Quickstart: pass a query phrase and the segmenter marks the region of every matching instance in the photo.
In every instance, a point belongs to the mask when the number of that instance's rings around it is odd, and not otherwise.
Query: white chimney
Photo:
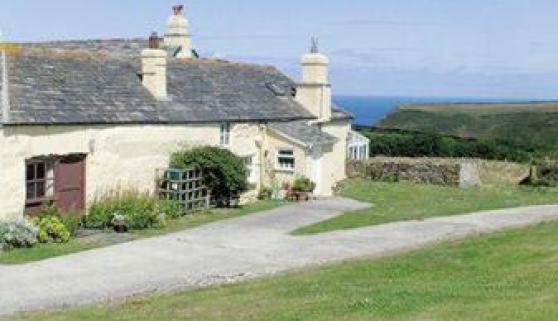
[[[192,58],[192,42],[191,35],[189,31],[189,23],[184,14],[184,5],[178,5],[173,7],[173,13],[167,22],[167,27],[164,39],[164,44],[166,48],[180,48],[179,53],[175,56],[178,58]]]
[[[167,55],[166,51],[159,49],[159,38],[156,33],[153,33],[149,42],[149,49],[143,50],[141,54],[142,70],[142,83],[156,99],[163,100],[167,100]]]
[[[302,68],[302,83],[297,86],[296,100],[312,114],[320,119],[327,120],[331,118],[332,93],[328,78],[328,71],[329,61],[328,57],[318,52],[317,39],[313,39],[310,53],[304,55],[301,60]]]

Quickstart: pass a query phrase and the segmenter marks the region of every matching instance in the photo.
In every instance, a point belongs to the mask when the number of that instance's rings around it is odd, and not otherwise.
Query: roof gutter
[[[6,124],[10,122],[10,103],[8,86],[9,84],[8,78],[7,59],[7,54],[5,50],[1,50],[1,58],[2,78],[2,90],[1,94],[2,102],[1,100],[2,114],[2,124]]]

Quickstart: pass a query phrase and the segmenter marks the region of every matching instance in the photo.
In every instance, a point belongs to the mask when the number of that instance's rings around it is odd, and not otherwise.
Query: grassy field
[[[135,320],[140,321],[155,320],[160,321],[183,320],[226,321],[273,321],[296,320],[335,321],[339,320],[352,321],[374,320],[379,321],[548,321],[555,320],[558,312],[558,223],[548,223],[536,227],[506,232],[455,243],[434,246],[410,253],[382,259],[352,262],[245,283],[175,294],[140,297],[114,304],[96,305],[67,310],[27,314],[17,317],[12,321]]]
[[[228,209],[216,209],[203,213],[189,215],[176,220],[169,221],[164,227],[132,232],[133,239],[138,239],[157,236],[171,233],[211,223],[220,220],[232,218],[274,208],[280,206],[287,204],[281,201],[261,201],[238,208]],[[0,264],[20,264],[69,254],[101,247],[109,246],[115,244],[108,241],[93,241],[85,239],[73,239],[65,244],[40,244],[32,248],[26,249],[17,249],[6,252],[0,252]]]
[[[399,107],[402,110],[413,110],[433,112],[454,113],[474,113],[480,115],[500,114],[505,113],[540,112],[558,112],[558,102],[534,102],[532,103],[479,103],[475,104],[467,103],[456,103],[446,104],[442,103],[438,104],[404,104]]]
[[[294,234],[305,234],[325,232],[334,230],[347,229],[398,221],[422,219],[430,217],[463,214],[476,211],[494,209],[514,207],[528,205],[558,203],[558,189],[550,189],[523,187],[503,186],[491,188],[483,188],[461,189],[454,187],[427,185],[420,185],[409,183],[391,183],[375,182],[368,180],[350,180],[345,182],[342,195],[375,204],[374,208],[346,213],[339,217],[297,230]]]
[[[537,150],[558,150],[558,111],[550,107],[536,111],[528,111],[518,107],[514,112],[498,110],[494,107],[487,105],[469,107],[451,106],[438,105],[422,106],[404,106],[395,112],[390,114],[374,126],[383,129],[396,129],[414,132],[433,133],[466,138],[472,138],[493,141],[497,141],[515,145],[519,148],[529,148]]]

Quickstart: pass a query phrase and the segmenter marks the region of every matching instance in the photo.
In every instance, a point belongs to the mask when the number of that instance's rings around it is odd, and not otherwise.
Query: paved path
[[[336,198],[280,208],[231,220],[223,221],[170,235],[132,242],[20,266],[0,266],[0,315],[21,311],[41,309],[96,302],[151,292],[203,286],[252,278],[323,263],[327,263],[364,256],[372,257],[418,247],[433,242],[464,237],[471,234],[484,233],[558,218],[558,206],[544,206],[488,212],[418,221],[404,222],[310,236],[298,237],[289,236],[288,232],[298,227],[329,218],[348,210],[364,208],[370,205],[346,199]]]

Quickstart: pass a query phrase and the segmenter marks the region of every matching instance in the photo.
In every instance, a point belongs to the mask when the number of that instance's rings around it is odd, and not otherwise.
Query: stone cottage
[[[154,190],[154,169],[166,167],[170,153],[180,146],[212,145],[227,148],[244,159],[255,191],[263,187],[291,181],[298,176],[308,177],[317,184],[316,194],[324,196],[332,195],[332,186],[345,177],[345,162],[347,158],[352,116],[332,104],[331,87],[328,81],[328,58],[314,48],[302,58],[302,83],[296,83],[273,67],[199,58],[192,46],[188,23],[181,6],[177,6],[168,21],[164,38],[132,39],[73,41],[21,44],[18,51],[3,51],[0,66],[1,111],[0,116],[0,218],[18,217],[48,202],[53,202],[63,210],[83,212],[91,200],[109,190],[134,187],[143,190]]]

